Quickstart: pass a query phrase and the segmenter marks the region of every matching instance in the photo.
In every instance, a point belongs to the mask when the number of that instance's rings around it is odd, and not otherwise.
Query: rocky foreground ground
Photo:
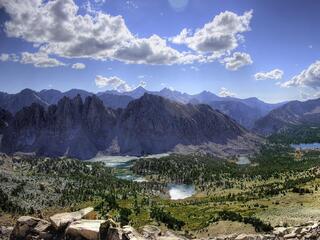
[[[93,208],[89,207],[75,212],[69,212],[56,214],[52,216],[47,220],[42,219],[29,216],[23,216],[18,219],[14,227],[0,227],[0,239],[20,240],[25,239],[62,240],[183,240],[188,238],[184,236],[180,236],[170,231],[163,231],[156,226],[146,225],[139,232],[131,226],[122,226],[110,219],[106,220],[98,220]],[[309,222],[302,226],[290,227],[281,227],[275,228],[273,232],[266,234],[246,234],[222,236],[214,236],[207,238],[201,238],[204,240],[248,240],[287,239],[320,239],[320,222]]]

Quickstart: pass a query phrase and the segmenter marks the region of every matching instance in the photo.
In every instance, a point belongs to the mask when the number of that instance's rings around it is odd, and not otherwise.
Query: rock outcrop
[[[8,239],[4,237],[9,235],[11,230],[10,240],[36,239],[55,240],[105,240],[185,240],[190,239],[170,231],[164,231],[155,226],[149,225],[143,227],[140,232],[130,226],[124,226],[122,227],[111,219],[106,220],[88,219],[83,218],[93,218],[96,216],[90,207],[76,212],[57,214],[51,217],[49,221],[29,216],[23,216],[19,218],[13,230],[7,227],[0,227],[0,239]],[[314,221],[300,226],[290,227],[276,227],[271,233],[243,234],[237,234],[222,236],[210,236],[206,238],[200,238],[203,240],[284,240],[288,239],[297,240],[312,240],[320,239],[320,222]]]
[[[169,231],[162,232],[160,229],[154,226],[145,226],[140,234],[137,230],[130,226],[124,226],[122,227],[111,219],[103,220],[91,219],[96,217],[92,208],[86,208],[78,211],[56,214],[50,217],[48,221],[42,219],[29,216],[23,216],[18,219],[17,222],[10,235],[10,240],[38,239],[53,240],[134,240],[182,240],[186,239],[175,234]],[[8,231],[12,231],[7,228],[2,227],[0,233],[7,236],[9,235]],[[84,219],[86,218],[92,218],[90,219]],[[0,239],[2,239],[1,234]]]
[[[208,239],[217,240],[284,240],[288,239],[293,240],[316,240],[320,239],[320,222],[309,222],[301,226],[289,227],[277,227],[274,229],[272,233],[264,234],[249,234],[231,235],[215,237],[210,238]],[[206,239],[203,240],[207,240],[207,237]]]

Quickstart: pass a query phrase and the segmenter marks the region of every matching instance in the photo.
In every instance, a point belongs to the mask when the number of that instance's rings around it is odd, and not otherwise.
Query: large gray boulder
[[[80,221],[75,221],[70,224],[66,230],[66,235],[70,237],[76,238],[83,238],[87,240],[99,240],[100,238],[100,228],[101,224],[105,222],[105,220],[78,220]]]
[[[74,212],[68,212],[56,214],[50,217],[49,219],[52,224],[53,227],[57,230],[65,229],[70,223],[80,220],[84,218],[89,218],[92,216],[94,216],[94,209],[91,207],[90,207]]]

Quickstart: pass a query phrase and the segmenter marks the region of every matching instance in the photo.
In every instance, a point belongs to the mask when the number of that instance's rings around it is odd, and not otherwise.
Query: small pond
[[[171,200],[177,200],[184,199],[190,197],[196,193],[195,187],[194,185],[180,184],[170,184],[168,185],[169,191],[169,195]]]

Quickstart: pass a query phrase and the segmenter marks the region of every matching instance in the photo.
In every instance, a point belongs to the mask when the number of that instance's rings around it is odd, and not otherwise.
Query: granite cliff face
[[[16,114],[10,126],[6,128],[2,143],[2,150],[6,152],[14,152],[18,151],[27,152],[35,152],[40,155],[57,156],[65,155],[82,158],[88,158],[93,156],[98,150],[103,148],[110,144],[114,134],[113,129],[116,124],[116,116],[113,110],[105,108],[101,100],[94,96],[88,98],[83,102],[80,96],[75,97],[77,98],[71,99],[65,97],[60,100],[57,105],[52,105],[46,110],[41,106],[37,104],[33,104],[29,107],[24,108]]]
[[[231,141],[235,141],[241,136],[243,142],[253,142],[257,139],[251,138],[249,133],[230,118],[206,105],[181,104],[162,97],[146,94],[139,99],[133,101],[124,109],[115,110],[105,107],[102,101],[96,96],[89,96],[83,101],[80,95],[72,99],[64,97],[55,105],[51,105],[46,109],[38,104],[34,104],[19,111],[10,122],[9,126],[4,129],[1,150],[8,153],[19,151],[24,152],[34,152],[39,155],[56,156],[65,155],[82,159],[91,158],[101,151],[111,154],[131,154],[136,155],[156,153],[171,151],[178,145],[191,145],[196,146],[211,143],[225,146]]]
[[[226,144],[228,139],[233,139],[240,135],[244,134],[245,130],[228,117],[206,105],[187,105],[168,100],[162,97],[146,94],[137,100],[131,102],[123,112],[120,117],[119,124],[121,133],[120,140],[122,151],[132,154],[149,153],[161,153],[173,149],[177,144],[190,145],[197,145],[207,142],[214,142],[222,144]]]

